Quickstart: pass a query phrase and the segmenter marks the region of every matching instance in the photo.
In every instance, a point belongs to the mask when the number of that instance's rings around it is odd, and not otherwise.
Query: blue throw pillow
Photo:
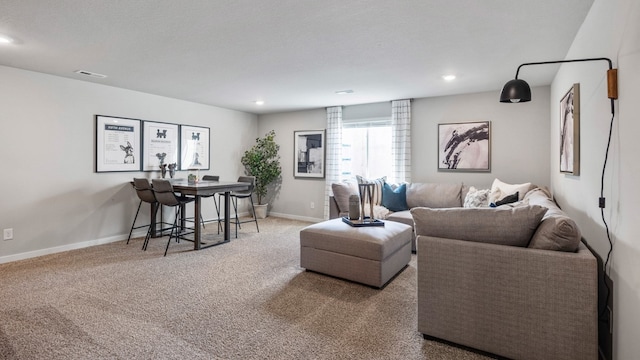
[[[403,184],[394,190],[390,185],[385,182],[383,186],[382,193],[382,206],[394,212],[399,211],[408,210],[409,208],[407,204],[406,197],[406,184]]]

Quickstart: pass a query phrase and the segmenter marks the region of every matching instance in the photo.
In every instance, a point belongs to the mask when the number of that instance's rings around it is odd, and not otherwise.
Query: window
[[[391,120],[386,118],[381,119],[362,121],[344,122],[342,132],[342,147],[341,180],[353,179],[357,174],[368,178],[377,178],[390,175],[392,171],[392,143]]]

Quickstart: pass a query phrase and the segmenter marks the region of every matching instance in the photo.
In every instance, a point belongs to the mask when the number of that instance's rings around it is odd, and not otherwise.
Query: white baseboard
[[[270,211],[268,216],[271,216],[289,219],[295,220],[306,221],[316,223],[324,221],[324,219],[318,218],[300,216],[288,214],[280,213],[278,213]]]
[[[75,243],[54,247],[5,256],[0,257],[0,264],[33,258],[62,252],[84,248],[92,246],[110,243],[125,240],[128,238],[128,233],[99,239],[91,240]],[[146,236],[146,231],[137,231],[132,234],[132,238],[141,237]]]

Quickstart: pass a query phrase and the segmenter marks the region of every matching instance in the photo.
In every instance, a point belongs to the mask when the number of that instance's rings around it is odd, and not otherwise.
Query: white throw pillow
[[[531,183],[515,184],[508,184],[503,182],[496,178],[493,183],[491,188],[491,192],[489,196],[489,202],[494,203],[502,199],[507,196],[511,195],[517,192],[519,193],[519,200],[522,200],[531,187]]]
[[[488,206],[488,198],[490,193],[490,189],[483,189],[479,190],[472,186],[471,186],[468,191],[464,201],[463,208],[469,208],[484,207]]]
[[[368,179],[363,177],[357,174],[356,177],[358,184],[374,184],[372,196],[374,205],[381,205],[382,201],[382,191],[383,185],[386,180],[386,176],[376,179]]]

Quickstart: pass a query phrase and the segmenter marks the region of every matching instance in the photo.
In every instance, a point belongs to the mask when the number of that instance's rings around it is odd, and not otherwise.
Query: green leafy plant
[[[280,177],[281,173],[279,150],[280,146],[276,143],[274,139],[276,135],[274,130],[270,130],[263,138],[256,138],[256,144],[246,151],[242,157],[241,162],[245,167],[247,175],[251,176],[255,176],[256,180],[255,191],[257,198],[258,204],[262,204],[262,200],[267,194],[267,189],[268,185]]]

